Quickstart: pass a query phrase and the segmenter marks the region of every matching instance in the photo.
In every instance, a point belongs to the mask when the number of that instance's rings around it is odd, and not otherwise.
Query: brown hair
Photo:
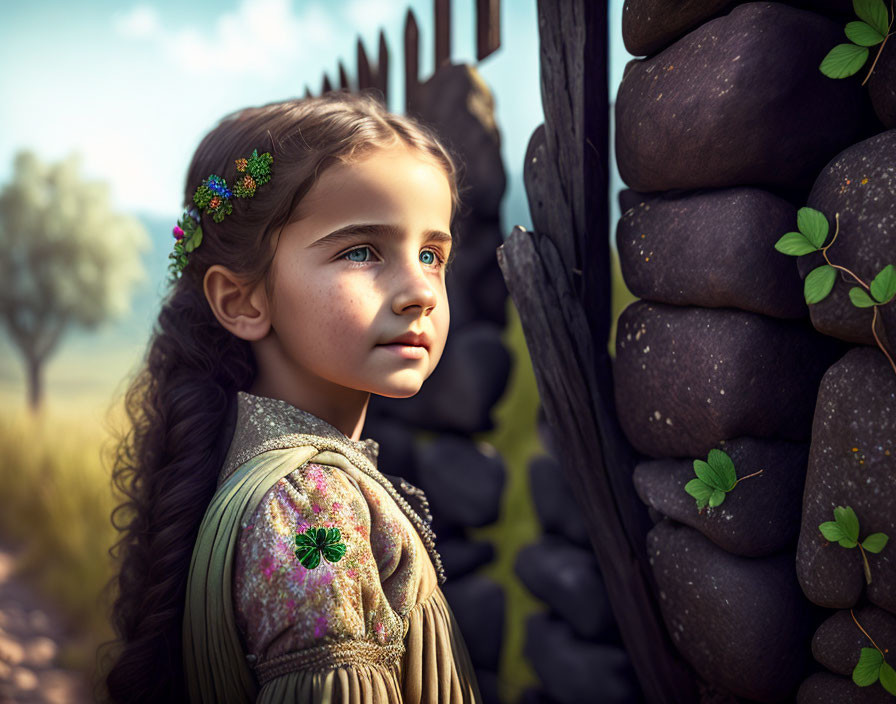
[[[106,675],[95,684],[105,692],[94,692],[99,700],[111,702],[176,702],[188,700],[183,669],[181,635],[188,572],[198,529],[214,491],[235,424],[236,391],[249,389],[257,372],[250,344],[222,328],[205,298],[202,281],[211,264],[222,264],[252,284],[263,280],[270,296],[270,268],[278,232],[295,217],[299,204],[324,170],[335,163],[351,163],[377,148],[403,141],[440,165],[446,173],[452,192],[452,221],[461,203],[455,159],[430,129],[410,117],[389,113],[372,90],[356,94],[332,92],[319,97],[279,102],[240,110],[224,117],[201,141],[189,167],[185,187],[185,203],[191,204],[194,189],[213,173],[232,183],[236,180],[235,158],[268,151],[273,155],[272,177],[251,199],[233,199],[233,212],[218,223],[202,214],[203,241],[188,257],[188,263],[164,299],[140,369],[131,381],[123,399],[130,424],[126,436],[118,438],[113,464],[113,485],[127,499],[112,511],[112,523],[123,535],[109,551],[120,570],[105,589],[118,588],[110,617],[118,639],[101,644],[101,649],[111,643],[117,652],[103,660],[99,673],[113,660]],[[130,521],[120,526],[115,520],[118,512],[125,512]]]

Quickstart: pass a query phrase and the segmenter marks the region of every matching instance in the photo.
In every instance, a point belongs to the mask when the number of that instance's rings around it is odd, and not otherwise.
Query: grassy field
[[[117,502],[111,491],[111,430],[123,428],[124,416],[119,405],[109,400],[124,391],[122,378],[115,378],[104,387],[64,394],[49,382],[45,407],[36,419],[23,412],[24,389],[0,388],[0,451],[6,461],[0,464],[0,484],[3,488],[4,509],[0,514],[0,530],[4,537],[25,547],[21,576],[58,605],[67,616],[67,626],[80,635],[74,644],[60,651],[61,665],[92,675],[97,644],[114,636],[107,620],[107,604],[100,601],[100,590],[113,573],[108,550],[117,538],[109,517]],[[516,309],[508,299],[508,325],[503,338],[515,361],[508,389],[494,411],[495,430],[475,438],[492,444],[504,457],[508,472],[499,522],[470,532],[473,537],[494,541],[497,559],[482,570],[504,587],[507,598],[504,647],[499,668],[502,701],[515,702],[524,688],[537,683],[534,672],[522,654],[526,616],[545,607],[516,580],[512,565],[520,548],[538,538],[540,531],[529,491],[527,462],[542,450],[534,428],[539,399],[529,355]],[[634,299],[623,284],[614,258],[612,351],[617,314]],[[130,368],[127,359],[117,369]]]
[[[110,448],[108,430],[86,413],[78,417],[73,407],[57,404],[53,410],[46,409],[36,418],[24,413],[12,414],[7,411],[0,414],[0,451],[5,460],[0,466],[0,484],[3,488],[4,509],[0,514],[0,529],[7,540],[24,548],[18,575],[58,606],[66,618],[65,627],[78,636],[60,651],[60,665],[93,674],[95,648],[101,641],[112,637],[103,605],[99,600],[100,589],[113,574],[108,551],[116,537],[110,518],[114,503],[107,463],[102,462],[102,454]]]

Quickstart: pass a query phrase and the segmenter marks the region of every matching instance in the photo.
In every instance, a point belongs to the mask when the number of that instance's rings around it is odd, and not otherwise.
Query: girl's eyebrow
[[[367,236],[383,238],[399,238],[402,233],[401,228],[393,225],[383,224],[350,224],[334,231],[310,243],[307,247],[325,246],[362,236]],[[439,230],[429,230],[424,233],[425,240],[445,243],[450,246],[453,240],[450,234]]]

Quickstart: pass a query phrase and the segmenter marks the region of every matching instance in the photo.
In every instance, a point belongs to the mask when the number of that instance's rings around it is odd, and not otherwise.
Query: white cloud
[[[123,13],[116,13],[113,18],[113,26],[115,33],[126,38],[140,38],[157,36],[161,29],[161,25],[157,11],[152,7],[140,5],[133,7],[130,11]]]
[[[346,22],[352,23],[356,27],[375,30],[378,34],[380,26],[388,25],[399,18],[403,18],[408,8],[404,4],[395,0],[354,0],[346,3],[343,14]]]
[[[115,21],[115,32],[130,37],[138,36],[158,44],[160,53],[174,63],[179,71],[220,81],[243,76],[262,76],[267,79],[298,72],[308,62],[315,63],[332,51],[333,37],[345,31],[319,3],[303,3],[296,12],[291,0],[243,0],[235,10],[219,15],[216,20],[201,29],[165,27],[154,13],[141,5]]]

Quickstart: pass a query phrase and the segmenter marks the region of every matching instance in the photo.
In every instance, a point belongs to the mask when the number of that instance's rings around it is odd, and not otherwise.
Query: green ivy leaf
[[[845,78],[854,74],[866,63],[869,53],[869,48],[850,43],[836,45],[823,59],[819,67],[820,71],[825,75],[831,78]]]
[[[886,691],[893,695],[896,695],[896,670],[886,662],[882,662],[879,673],[879,677],[881,684]]]
[[[884,35],[865,22],[859,21],[852,21],[847,24],[845,28],[846,36],[854,43],[860,46],[873,46],[883,41]]]
[[[821,247],[826,239],[829,231],[829,224],[825,215],[820,211],[810,207],[806,206],[799,209],[797,213],[797,223],[799,231],[817,248]]]
[[[887,535],[879,532],[880,533],[874,533],[866,537],[866,538],[862,543],[862,547],[867,551],[873,553],[880,553],[889,540]]]
[[[840,525],[847,537],[852,541],[857,542],[859,537],[859,521],[854,511],[851,507],[836,506],[833,511],[836,522]]]
[[[826,264],[813,269],[807,276],[804,283],[804,293],[807,304],[814,304],[819,302],[825,298],[830,292],[836,280],[836,269]]]
[[[880,271],[871,282],[870,287],[871,293],[878,302],[882,304],[887,303],[896,293],[896,268],[893,264],[889,264]]]
[[[888,30],[888,14],[885,3],[881,0],[853,0],[853,4],[854,10],[860,19],[865,21],[882,35],[886,35]]]
[[[819,250],[802,233],[796,232],[789,232],[782,236],[774,246],[776,250],[784,254],[795,256],[799,256]]]
[[[861,308],[870,307],[876,304],[874,300],[872,300],[865,290],[859,287],[852,287],[849,292],[849,297],[854,306]]]
[[[696,499],[698,510],[706,506],[708,500],[713,493],[714,489],[706,484],[700,478],[696,478],[689,481],[685,486],[685,491]]]
[[[852,673],[852,678],[855,684],[861,687],[868,686],[877,681],[883,660],[882,654],[875,648],[870,648],[862,647],[859,660]]]
[[[829,542],[837,542],[846,537],[845,534],[839,524],[833,521],[822,522],[818,527],[821,533]]]
[[[707,460],[709,465],[714,468],[722,480],[723,485],[719,488],[727,492],[733,489],[737,481],[736,472],[733,462],[728,454],[721,450],[713,448],[709,451]]]
[[[693,464],[695,472],[698,478],[715,490],[726,490],[726,485],[724,477],[715,467],[702,460],[696,459]]]

